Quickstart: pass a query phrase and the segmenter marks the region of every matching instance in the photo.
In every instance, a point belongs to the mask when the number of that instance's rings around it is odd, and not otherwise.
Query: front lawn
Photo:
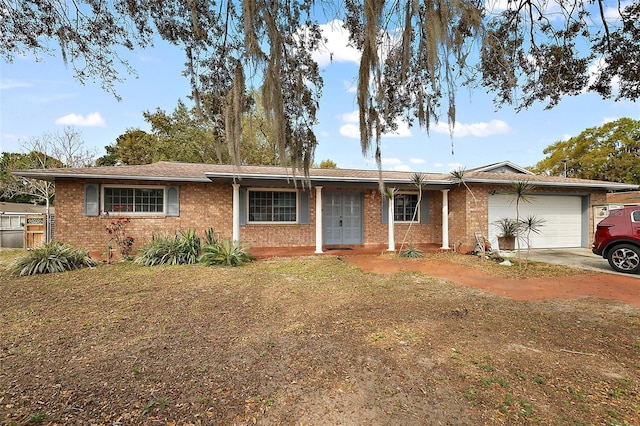
[[[640,309],[621,303],[589,299],[536,302],[515,301],[419,273],[371,274],[333,256],[258,261],[238,268],[214,268],[202,266],[141,267],[128,262],[36,277],[0,277],[0,424],[245,424],[328,425],[333,424],[464,425],[505,424],[580,425],[640,424]],[[6,263],[7,254],[0,254],[0,264]],[[581,279],[570,275],[561,280]]]

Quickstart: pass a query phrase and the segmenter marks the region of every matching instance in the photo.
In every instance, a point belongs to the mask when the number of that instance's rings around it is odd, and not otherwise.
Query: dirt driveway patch
[[[478,288],[494,294],[518,300],[576,299],[586,297],[590,297],[621,301],[640,307],[640,281],[637,277],[602,273],[591,273],[580,275],[540,277],[524,279],[512,279],[488,274],[480,269],[457,264],[438,259],[416,260],[399,259],[389,256],[351,256],[344,259],[365,271],[381,274],[403,271],[421,272],[431,276],[443,278],[462,285]]]

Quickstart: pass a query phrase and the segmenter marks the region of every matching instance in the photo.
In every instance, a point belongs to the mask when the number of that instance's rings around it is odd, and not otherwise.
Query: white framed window
[[[137,186],[103,186],[102,197],[102,212],[113,214],[164,214],[166,210],[165,203],[166,198],[165,191],[165,187]]]
[[[407,193],[401,192],[394,195],[394,222],[420,222],[420,207],[418,204],[418,193]]]
[[[297,223],[298,219],[298,194],[296,190],[280,190],[248,189],[247,211],[249,223]]]

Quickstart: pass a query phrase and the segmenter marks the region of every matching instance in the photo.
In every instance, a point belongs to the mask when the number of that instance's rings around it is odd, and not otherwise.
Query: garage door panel
[[[547,248],[580,247],[582,239],[582,201],[580,196],[538,195],[529,199],[530,202],[519,202],[520,219],[525,219],[529,216],[533,216],[544,221],[539,234],[530,233],[531,248]],[[497,220],[505,217],[516,218],[516,205],[513,194],[496,194],[489,197],[489,239],[493,242],[497,240],[497,229],[491,224]],[[521,245],[526,248],[526,243]]]

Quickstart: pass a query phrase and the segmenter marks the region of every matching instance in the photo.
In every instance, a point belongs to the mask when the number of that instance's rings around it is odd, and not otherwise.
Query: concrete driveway
[[[624,274],[616,272],[610,267],[607,260],[592,253],[591,249],[583,248],[564,248],[562,249],[532,249],[529,255],[529,260],[562,265],[596,271],[597,272],[615,274],[630,277],[635,277],[640,279],[640,274]],[[526,256],[526,251],[519,254],[522,257]]]

